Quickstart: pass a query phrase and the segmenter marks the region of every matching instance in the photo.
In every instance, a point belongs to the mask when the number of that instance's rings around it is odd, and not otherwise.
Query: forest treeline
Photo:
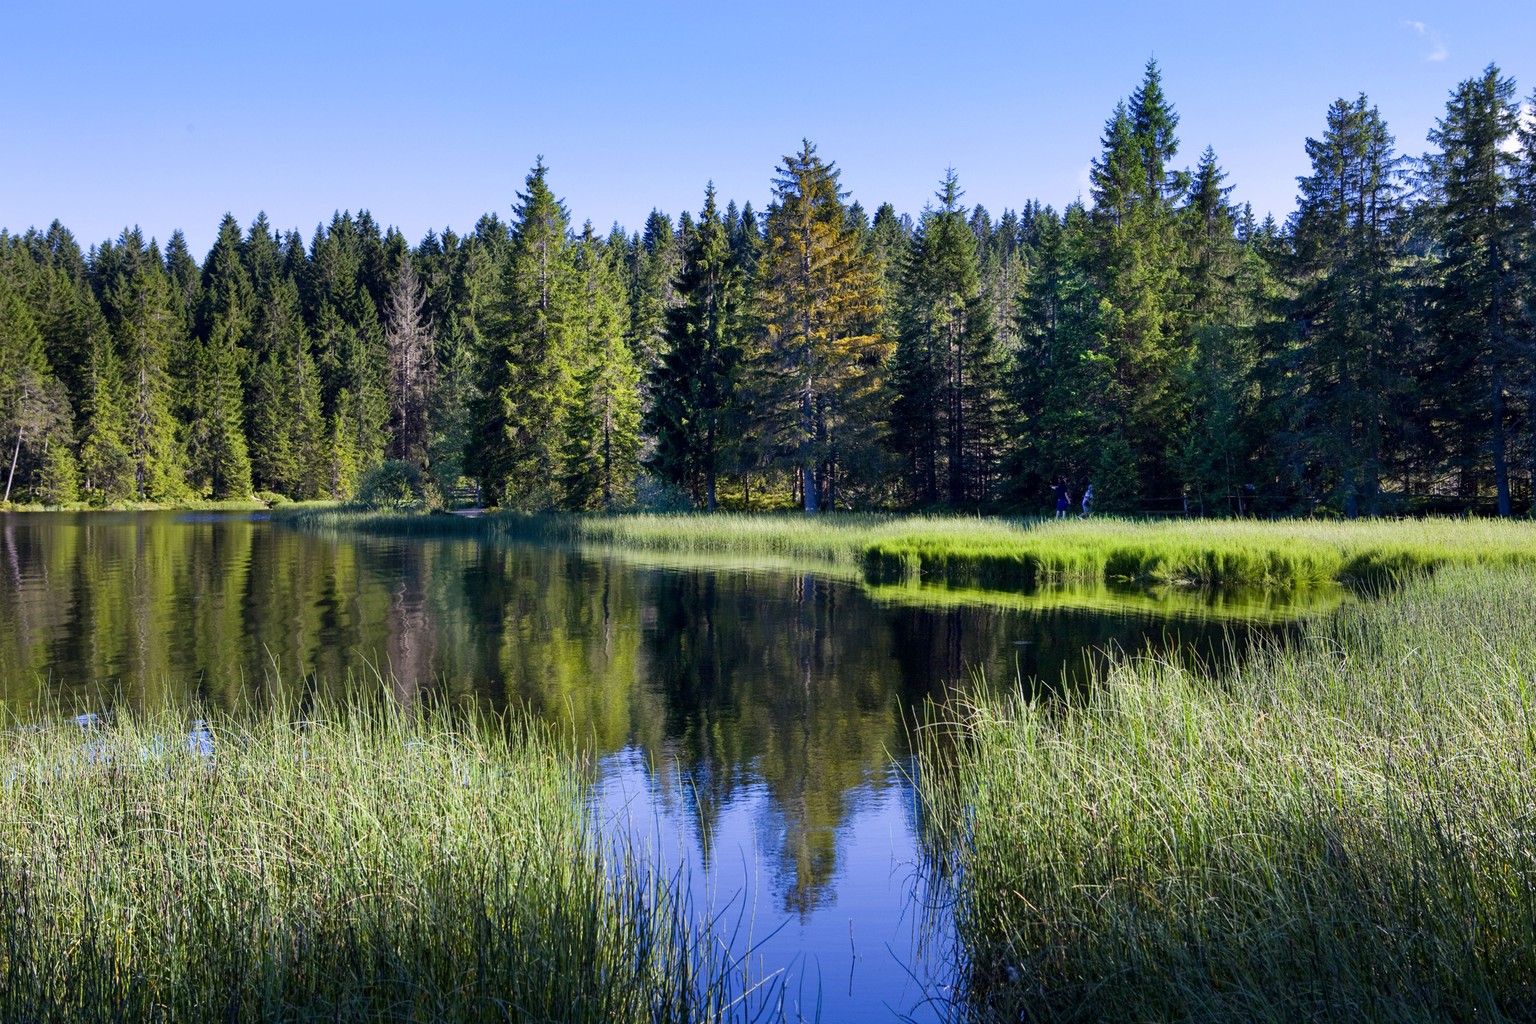
[[[1514,82],[1493,66],[1455,88],[1421,158],[1401,156],[1382,116],[1364,95],[1334,102],[1308,152],[1297,208],[1283,224],[1236,203],[1213,149],[1181,166],[1177,115],[1152,61],[1138,87],[1108,117],[1088,196],[1059,211],[1032,201],[998,216],[970,206],[952,169],[918,217],[850,202],[836,167],[807,142],[777,168],[767,209],[721,201],[710,186],[697,213],[652,214],[637,233],[574,225],[541,158],[529,174],[508,222],[487,213],[469,234],[430,233],[415,247],[366,213],[337,215],[309,238],[227,216],[200,264],[178,230],[163,248],[134,229],[85,251],[62,225],[0,235],[0,438],[7,501],[114,503],[274,493],[293,498],[347,498],[387,460],[412,464],[444,492],[478,483],[487,502],[519,508],[729,507],[1039,509],[1057,479],[1076,493],[1091,480],[1099,508],[1141,511],[1382,513],[1427,508],[1523,509],[1536,467],[1536,121],[1521,118]]]

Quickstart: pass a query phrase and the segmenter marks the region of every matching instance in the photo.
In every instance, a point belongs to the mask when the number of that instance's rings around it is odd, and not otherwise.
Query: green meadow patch
[[[753,515],[736,513],[602,516],[493,514],[477,518],[442,515],[394,515],[331,509],[298,509],[274,514],[281,521],[314,529],[341,529],[403,535],[474,535],[678,554],[762,556],[814,570],[858,571],[868,583],[935,582],[951,586],[1015,589],[1060,582],[1122,582],[1184,586],[1307,587],[1430,571],[1448,564],[1536,565],[1536,525],[1525,521],[1448,519],[1340,521],[1175,520],[1151,522],[1106,518],[1063,520],[857,515]]]

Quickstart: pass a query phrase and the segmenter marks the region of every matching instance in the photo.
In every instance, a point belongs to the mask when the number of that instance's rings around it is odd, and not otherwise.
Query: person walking
[[[1091,505],[1093,498],[1093,486],[1090,481],[1085,488],[1081,498],[1081,512],[1078,518],[1085,519],[1091,515]]]
[[[1056,500],[1056,516],[1058,520],[1066,518],[1071,504],[1070,496],[1064,479],[1060,479],[1051,486]]]

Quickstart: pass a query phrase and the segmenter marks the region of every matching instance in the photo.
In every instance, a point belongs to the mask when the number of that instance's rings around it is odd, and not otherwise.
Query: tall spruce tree
[[[881,288],[881,309],[880,332],[884,338],[893,339],[898,338],[899,328],[896,319],[900,309],[900,298],[913,229],[910,217],[897,214],[893,205],[887,202],[878,207],[872,222],[867,247],[873,258],[878,271]]]
[[[1444,385],[1438,419],[1450,429],[1452,452],[1464,477],[1475,475],[1482,451],[1488,453],[1499,515],[1512,513],[1508,454],[1512,411],[1506,398],[1523,362],[1516,332],[1521,315],[1522,290],[1518,262],[1519,225],[1515,178],[1518,154],[1506,146],[1520,124],[1514,82],[1491,63],[1480,76],[1463,82],[1452,92],[1445,114],[1428,135],[1439,150],[1424,161],[1440,246],[1434,301],[1434,325],[1437,353],[1437,377]],[[1466,479],[1465,492],[1476,484]]]
[[[183,232],[178,229],[172,233],[165,252],[166,272],[184,318],[184,334],[189,338],[195,336],[197,329],[197,319],[201,303],[201,272],[196,261],[191,255]]]
[[[785,157],[774,182],[774,201],[767,215],[766,248],[759,266],[758,308],[764,358],[759,364],[770,384],[765,389],[786,453],[799,474],[803,506],[808,513],[834,505],[840,466],[855,456],[858,428],[869,424],[870,398],[877,392],[888,347],[877,331],[881,308],[877,268],[846,219],[836,166],[822,161],[807,139],[798,153]]]
[[[1178,116],[1162,92],[1160,71],[1155,60],[1148,62],[1143,80],[1128,102],[1118,106],[1106,126],[1103,154],[1091,165],[1098,272],[1103,293],[1105,343],[1101,353],[1111,364],[1118,401],[1103,411],[1112,418],[1112,448],[1133,454],[1127,465],[1106,467],[1107,476],[1096,482],[1096,494],[1112,503],[1138,493],[1142,499],[1168,499],[1183,491],[1178,466],[1189,401],[1182,388],[1193,355],[1179,273],[1183,257],[1176,207],[1188,184],[1187,176],[1167,166],[1178,151]]]
[[[900,331],[892,372],[891,443],[908,461],[908,489],[917,502],[932,505],[942,499],[953,508],[977,504],[987,498],[997,449],[996,424],[1001,375],[990,308],[981,293],[974,228],[967,224],[956,173],[949,169],[937,194],[939,206],[926,212],[913,239],[898,322]]]
[[[973,231],[978,231],[978,257],[981,292],[987,305],[995,332],[998,351],[1006,358],[1014,353],[1017,347],[1014,313],[1028,268],[1029,249],[1021,243],[1019,214],[1006,208],[1000,218],[986,233],[987,243],[982,245],[982,234],[977,230],[984,225],[973,215]]]
[[[548,169],[540,158],[526,179],[526,191],[518,194],[512,238],[499,293],[488,324],[489,347],[484,364],[474,446],[466,454],[466,468],[478,477],[493,502],[538,508],[558,505],[560,498],[555,479],[571,385],[570,321],[577,292],[573,245],[569,235],[569,216],[547,184]]]
[[[629,277],[632,289],[631,304],[632,323],[630,336],[643,369],[652,367],[663,344],[667,310],[676,302],[673,287],[681,257],[677,234],[668,216],[654,208],[647,218],[643,231],[637,235],[631,248],[633,263]]]
[[[83,279],[73,278],[63,267],[44,263],[30,289],[33,318],[42,337],[45,354],[53,372],[64,384],[74,405],[78,407],[83,399],[87,366],[90,359],[92,332],[106,327],[99,305],[88,284]]]
[[[196,493],[222,499],[249,497],[252,491],[252,472],[245,430],[245,392],[240,379],[238,355],[218,338],[195,341],[190,345],[188,364],[183,371],[183,413],[185,428],[183,439],[188,466],[188,476]]]
[[[1526,101],[1515,141],[1518,160],[1515,173],[1515,194],[1517,237],[1517,262],[1524,285],[1518,333],[1525,353],[1525,392],[1526,400],[1528,473],[1532,498],[1531,515],[1536,518],[1536,89]]]
[[[606,240],[597,236],[588,221],[575,248],[579,294],[570,323],[573,358],[573,394],[566,422],[562,475],[565,507],[580,510],[610,510],[627,506],[633,501],[640,446],[640,370],[626,336],[630,327],[623,264],[628,254],[624,234],[617,230]]]
[[[86,498],[100,505],[127,500],[134,496],[134,462],[128,443],[130,430],[123,397],[125,378],[112,340],[104,322],[90,334],[90,352],[83,381],[83,393],[79,416],[80,474]]]
[[[352,406],[349,414],[359,468],[364,471],[377,465],[385,458],[388,438],[389,407],[388,392],[389,370],[383,323],[369,288],[359,280],[351,304],[356,320],[355,329],[343,335],[353,346],[346,353],[344,383],[352,392]]]
[[[740,368],[746,324],[746,275],[731,247],[729,234],[717,206],[713,184],[706,189],[705,204],[682,252],[682,265],[673,289],[679,302],[668,310],[661,354],[650,375],[651,404],[646,429],[657,441],[647,466],[668,482],[686,489],[695,503],[713,512],[717,505],[717,484],[737,377]]]
[[[1290,396],[1289,430],[1304,475],[1297,483],[1315,498],[1333,498],[1349,515],[1379,511],[1383,458],[1392,432],[1390,395],[1404,384],[1397,358],[1405,325],[1401,276],[1395,264],[1403,211],[1399,163],[1385,122],[1363,94],[1354,101],[1338,100],[1329,108],[1325,135],[1305,143],[1313,173],[1299,180],[1301,195],[1293,226],[1297,296],[1291,319],[1299,328],[1294,386]]]
[[[172,501],[182,498],[187,492],[182,455],[177,438],[177,421],[173,412],[172,358],[179,346],[183,321],[157,253],[142,246],[142,239],[135,233],[125,232],[120,246],[124,257],[121,267],[109,289],[109,306],[117,315],[116,329],[126,380],[123,396],[129,431],[126,443],[133,461],[135,497],[142,501]]]
[[[298,287],[291,279],[281,278],[272,282],[251,342],[259,360],[251,381],[250,437],[252,449],[252,472],[259,486],[295,497],[310,498],[325,496],[328,458],[319,377],[310,349],[309,333],[303,320]]]
[[[472,413],[478,401],[479,363],[487,346],[484,323],[501,275],[499,259],[506,249],[505,241],[486,241],[485,233],[480,230],[459,240],[446,231],[444,237],[445,278],[430,289],[433,321],[438,324],[439,378],[432,410],[429,455],[432,472],[445,489],[455,487],[464,473],[464,453],[474,435]],[[501,239],[505,233],[497,220],[489,233],[493,239]]]
[[[1019,345],[1010,377],[1013,501],[1023,509],[1038,508],[1055,482],[1064,478],[1075,489],[1093,482],[1098,500],[1108,509],[1124,501],[1128,492],[1112,485],[1130,455],[1116,412],[1122,399],[1112,360],[1105,352],[1103,325],[1104,308],[1094,270],[1093,238],[1088,214],[1081,203],[1073,203],[1060,218],[1048,207],[1036,213],[1033,263],[1018,301],[1017,322]]]
[[[197,335],[206,339],[218,338],[237,358],[238,363],[248,363],[249,336],[256,318],[256,295],[247,270],[241,259],[242,238],[239,226],[232,215],[226,214],[221,222],[214,245],[204,260],[201,276],[200,299],[196,330]]]
[[[35,469],[41,468],[50,443],[68,443],[69,425],[69,406],[64,388],[53,377],[48,366],[42,338],[21,289],[0,270],[0,442],[4,455],[3,482],[0,486],[0,501],[11,501],[19,474],[24,487]]]
[[[1253,467],[1251,420],[1255,410],[1254,373],[1256,365],[1254,288],[1262,288],[1262,279],[1251,276],[1259,265],[1247,262],[1237,235],[1237,217],[1227,197],[1232,191],[1211,147],[1207,147],[1196,169],[1183,212],[1185,223],[1185,270],[1194,355],[1184,385],[1191,407],[1180,470],[1195,506],[1202,511],[1237,512]]]

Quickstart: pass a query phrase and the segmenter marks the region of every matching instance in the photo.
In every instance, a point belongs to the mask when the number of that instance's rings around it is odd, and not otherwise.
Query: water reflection
[[[404,700],[427,688],[539,714],[593,751],[602,806],[626,808],[676,841],[701,884],[751,900],[759,934],[774,933],[762,952],[814,979],[826,1020],[888,1019],[890,1006],[914,1014],[924,994],[910,973],[916,915],[907,909],[917,861],[915,814],[905,776],[912,708],[976,677],[1060,687],[1082,679],[1094,649],[1223,651],[1249,620],[1273,622],[1289,610],[1249,596],[1088,588],[1005,595],[928,588],[866,587],[860,581],[730,564],[635,562],[621,555],[448,539],[318,537],[249,517],[97,513],[0,516],[6,586],[0,588],[0,697],[17,704],[46,697],[98,707],[109,697],[146,702],[186,693],[225,707],[281,686],[298,691],[383,684]]]

